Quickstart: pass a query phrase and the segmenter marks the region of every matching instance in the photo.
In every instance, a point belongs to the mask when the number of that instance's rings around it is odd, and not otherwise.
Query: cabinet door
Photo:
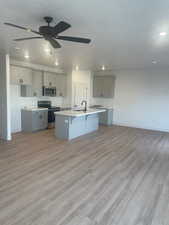
[[[94,76],[93,81],[93,97],[99,97],[97,98],[102,97],[103,97],[103,84],[104,80],[103,77],[99,76]]]
[[[47,127],[47,115],[48,115],[47,111],[39,111],[39,129],[46,129]]]
[[[32,85],[33,95],[34,97],[38,96],[36,97],[41,97],[42,95],[42,85],[43,87],[42,80],[42,71],[33,70],[32,75]]]
[[[56,82],[57,96],[61,97],[65,97],[66,95],[66,83],[67,79],[66,75],[60,74],[61,75],[56,75]]]
[[[21,84],[28,85],[32,85],[32,69],[26,68],[19,68],[19,75],[20,81],[23,80],[23,83]]]
[[[33,131],[44,129],[48,128],[47,127],[47,118],[48,112],[46,111],[35,111],[37,112],[33,112],[32,115],[32,121]]]
[[[11,84],[20,85],[18,84],[28,85],[32,85],[32,70],[28,68],[25,68],[17,66],[12,66],[10,67],[11,75]]]
[[[106,98],[113,98],[114,94],[114,77],[112,76],[106,76],[103,82],[103,97]]]
[[[44,72],[43,82],[44,86],[49,87],[56,87],[56,74],[48,72]]]

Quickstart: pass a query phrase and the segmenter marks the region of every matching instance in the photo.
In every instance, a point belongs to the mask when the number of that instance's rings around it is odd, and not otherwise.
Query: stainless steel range
[[[51,105],[51,101],[38,101],[38,108],[48,108],[48,128],[52,128],[54,127],[55,117],[54,112],[59,111],[62,109],[59,107],[53,106]]]

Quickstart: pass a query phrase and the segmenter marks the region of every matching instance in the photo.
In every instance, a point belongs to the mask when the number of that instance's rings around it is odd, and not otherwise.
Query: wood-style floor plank
[[[31,134],[20,133],[13,135],[13,142],[0,141],[0,225],[127,225],[169,225],[169,134],[166,133],[116,126],[110,127],[101,127],[98,131],[78,138],[71,141],[66,141],[55,139],[53,130],[47,130]]]

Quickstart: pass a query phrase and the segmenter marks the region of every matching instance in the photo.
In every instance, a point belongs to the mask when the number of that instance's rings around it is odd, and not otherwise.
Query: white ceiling
[[[30,0],[26,1],[22,0],[1,0],[0,27],[0,49],[5,51],[10,54],[12,58],[23,60],[25,51],[29,52],[31,62],[47,65],[53,65],[56,58],[58,59],[61,68],[69,68],[76,65],[83,69],[100,69],[104,63],[106,69],[117,68],[141,68],[153,66],[151,61],[155,59],[159,62],[155,66],[169,66],[169,0],[76,0]],[[47,42],[43,40],[33,40],[16,43],[11,40],[15,38],[34,36],[27,32],[3,25],[4,21],[30,27],[37,30],[39,26],[44,24],[43,16],[53,16],[56,23],[63,20],[71,24],[71,28],[61,35],[65,35],[80,36],[93,39],[89,45],[60,41],[62,49],[52,50],[52,56],[47,56],[44,50]],[[158,34],[163,31],[168,32],[168,36],[162,37]],[[19,51],[14,48],[17,46],[21,47]]]

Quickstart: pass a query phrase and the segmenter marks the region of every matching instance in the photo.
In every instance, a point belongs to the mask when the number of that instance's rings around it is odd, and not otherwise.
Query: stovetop
[[[61,107],[55,106],[51,106],[51,101],[38,101],[38,108],[48,108],[48,111],[60,111]]]

